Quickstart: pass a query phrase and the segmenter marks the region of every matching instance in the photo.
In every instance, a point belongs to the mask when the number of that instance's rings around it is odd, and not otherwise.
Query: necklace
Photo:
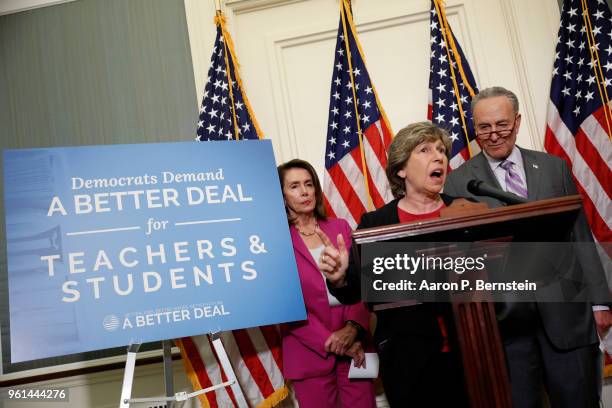
[[[317,224],[316,222],[314,228],[312,232],[306,232],[296,226],[296,228],[300,234],[307,237],[310,236],[314,235],[319,228],[318,222]]]

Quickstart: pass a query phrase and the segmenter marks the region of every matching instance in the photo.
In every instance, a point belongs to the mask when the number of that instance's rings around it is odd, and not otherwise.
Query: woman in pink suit
[[[367,379],[349,380],[348,373],[351,364],[362,365],[364,361],[363,341],[369,322],[369,313],[365,304],[343,305],[329,293],[324,277],[317,266],[324,245],[319,235],[321,231],[329,237],[334,237],[350,246],[351,240],[351,228],[345,220],[326,218],[322,190],[317,175],[310,164],[302,160],[294,159],[278,167],[297,266],[307,313],[307,320],[282,325],[283,370],[285,377],[292,380],[297,399],[301,408],[320,408],[331,407],[370,408],[375,407],[375,400],[373,382]]]

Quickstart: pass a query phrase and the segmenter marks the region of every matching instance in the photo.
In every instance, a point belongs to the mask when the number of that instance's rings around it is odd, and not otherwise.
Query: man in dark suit
[[[511,382],[513,405],[517,407],[540,407],[542,400],[542,384],[546,389],[552,407],[598,407],[600,362],[597,332],[604,333],[612,324],[612,315],[607,305],[575,302],[539,302],[531,303],[498,305],[498,320],[506,355]],[[476,179],[503,190],[524,197],[531,201],[576,194],[577,190],[564,160],[545,153],[519,148],[515,144],[521,121],[516,94],[501,87],[483,89],[472,101],[472,111],[475,131],[483,151],[449,174],[443,191],[448,195],[470,197],[489,203],[490,208],[502,206],[502,202],[490,197],[474,195],[467,190],[468,181]],[[582,211],[571,234],[574,241],[593,241]],[[594,268],[583,268],[582,273],[591,274],[589,279],[604,277],[599,262]]]

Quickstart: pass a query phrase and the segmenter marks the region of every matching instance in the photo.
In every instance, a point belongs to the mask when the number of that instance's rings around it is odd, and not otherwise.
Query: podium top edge
[[[579,195],[567,196],[536,201],[520,204],[495,208],[477,209],[465,214],[442,218],[434,218],[429,220],[400,224],[396,224],[362,229],[352,232],[353,240],[358,244],[402,238],[417,237],[421,235],[467,228],[529,218],[534,218],[539,216],[559,214],[577,211],[582,207],[582,201]]]

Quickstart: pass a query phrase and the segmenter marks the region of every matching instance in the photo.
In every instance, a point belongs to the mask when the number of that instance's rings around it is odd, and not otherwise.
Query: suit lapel
[[[291,224],[290,229],[292,240],[293,247],[296,252],[302,255],[307,261],[311,263],[313,267],[318,268],[315,261],[312,256],[310,252],[306,246],[297,229]]]
[[[501,186],[498,181],[493,172],[486,158],[482,152],[481,152],[470,161],[467,163],[471,163],[474,175],[479,179],[484,182],[501,190]]]
[[[526,179],[526,183],[528,191],[528,200],[534,200],[537,198],[541,177],[536,157],[529,152],[519,148],[522,156]]]

